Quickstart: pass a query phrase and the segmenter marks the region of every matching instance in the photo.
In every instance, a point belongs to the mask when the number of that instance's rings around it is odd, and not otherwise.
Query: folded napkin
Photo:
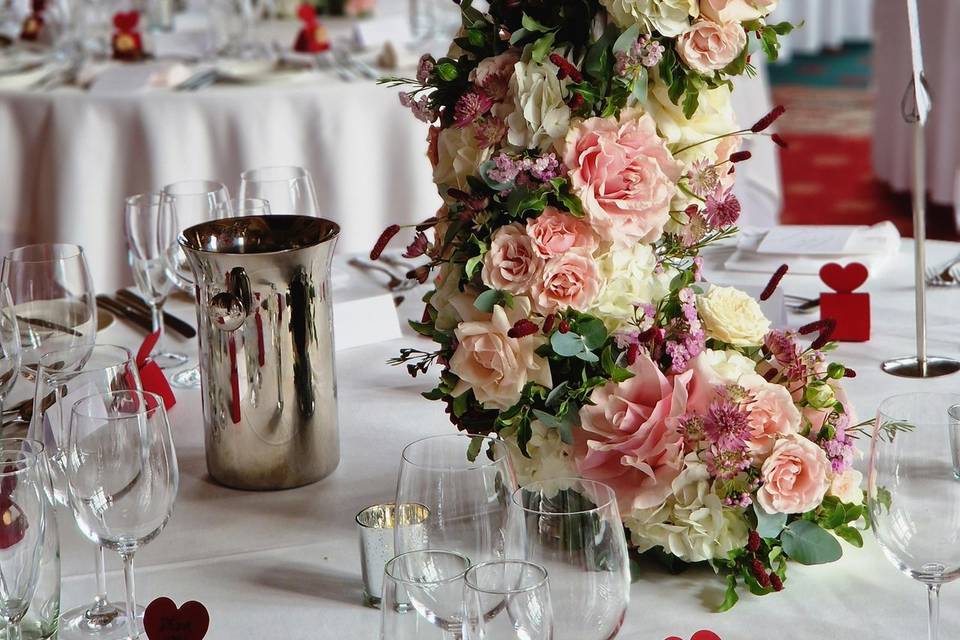
[[[824,264],[834,262],[845,265],[851,262],[862,262],[872,274],[879,274],[899,251],[900,237],[898,230],[892,223],[886,221],[872,226],[784,225],[767,230],[745,230],[741,234],[737,249],[724,265],[727,270],[772,273],[783,263],[787,263],[792,274],[816,275]]]
[[[182,82],[191,76],[191,70],[181,63],[169,62],[156,62],[143,64],[119,64],[107,68],[97,75],[90,88],[91,93],[125,93],[142,91],[153,88],[171,88]]]
[[[170,384],[159,366],[149,356],[159,339],[159,331],[147,336],[137,352],[136,361],[143,390],[159,395],[163,400],[165,408],[169,410],[176,404],[176,399]]]

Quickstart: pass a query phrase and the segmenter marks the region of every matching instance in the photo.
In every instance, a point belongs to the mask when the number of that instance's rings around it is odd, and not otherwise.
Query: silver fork
[[[926,271],[926,284],[929,286],[943,287],[956,286],[960,285],[960,254],[948,262],[937,267],[928,267]]]

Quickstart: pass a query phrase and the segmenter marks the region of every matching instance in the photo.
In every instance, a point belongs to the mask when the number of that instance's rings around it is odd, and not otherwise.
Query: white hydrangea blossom
[[[699,2],[695,0],[601,0],[602,5],[606,7],[615,24],[624,29],[636,24],[640,24],[648,30],[655,30],[665,36],[672,37],[678,36],[688,30],[690,23],[690,19],[699,16]]]
[[[590,312],[602,319],[611,331],[615,331],[634,318],[634,305],[642,303],[651,303],[655,304],[668,294],[670,281],[674,274],[668,271],[656,273],[657,259],[650,245],[637,243],[625,248],[611,248],[596,259],[605,282]]]
[[[558,67],[547,60],[541,63],[529,60],[519,62],[515,65],[514,74],[510,82],[510,91],[514,99],[513,111],[506,118],[508,129],[507,139],[510,144],[523,149],[534,148],[546,149],[565,137],[569,129],[571,112],[564,97],[564,86],[567,81],[558,79]]]

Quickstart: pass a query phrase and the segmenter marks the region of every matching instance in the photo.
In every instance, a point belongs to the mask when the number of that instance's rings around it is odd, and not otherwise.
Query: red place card
[[[855,289],[863,284],[869,276],[868,270],[863,264],[854,262],[844,266],[834,263],[825,264],[820,271],[820,278],[836,293],[822,293],[820,297],[821,319],[833,319],[836,325],[830,339],[841,341],[860,342],[869,340],[871,332],[871,319],[870,298],[868,293],[854,293]]]

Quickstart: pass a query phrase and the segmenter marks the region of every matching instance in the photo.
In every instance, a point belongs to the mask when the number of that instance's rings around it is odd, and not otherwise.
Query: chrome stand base
[[[883,371],[894,376],[914,378],[933,378],[952,374],[960,371],[960,361],[936,356],[929,356],[923,363],[916,355],[888,360],[882,363],[881,367]]]

